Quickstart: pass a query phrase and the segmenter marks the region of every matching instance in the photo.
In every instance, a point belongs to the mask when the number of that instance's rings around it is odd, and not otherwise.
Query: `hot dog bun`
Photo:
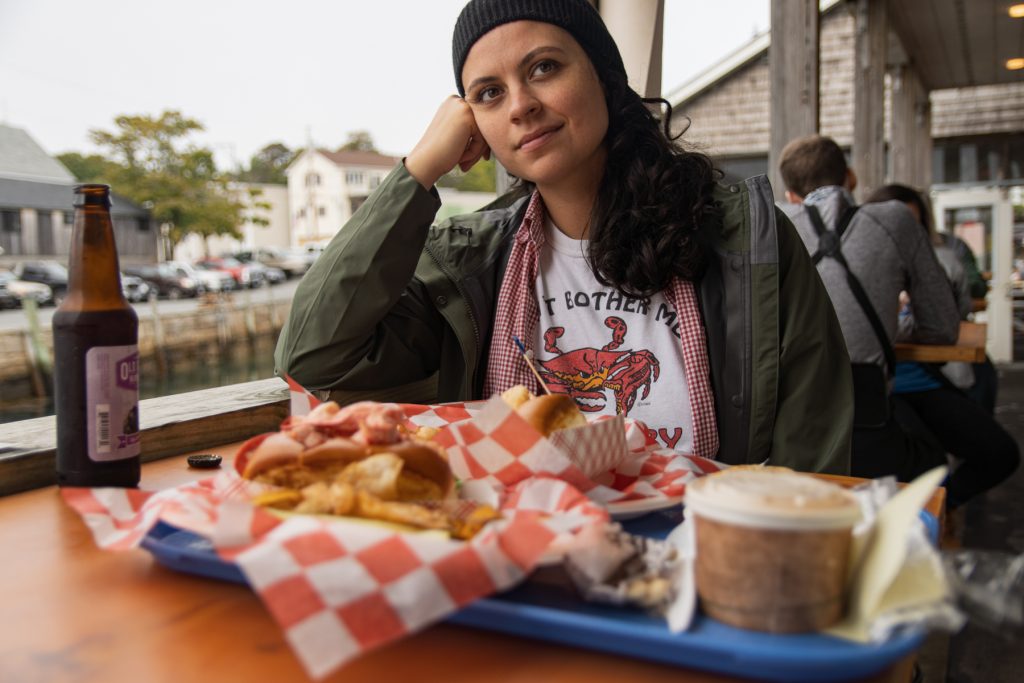
[[[253,479],[273,469],[284,466],[303,466],[315,468],[324,468],[341,463],[345,464],[364,457],[367,453],[365,446],[345,438],[333,438],[311,449],[304,449],[302,444],[282,434],[274,434],[263,441],[251,455],[243,473],[244,478]]]
[[[572,398],[563,394],[553,394],[534,397],[518,408],[517,412],[540,433],[546,436],[557,430],[587,425],[585,418]]]
[[[364,402],[341,409],[326,403],[305,417],[293,417],[283,425],[282,432],[254,437],[242,446],[235,460],[243,478],[275,487],[267,491],[254,486],[251,501],[257,506],[274,510],[276,514],[309,514],[341,516],[384,521],[401,525],[404,530],[440,529],[454,538],[469,539],[489,521],[502,517],[496,509],[456,498],[455,479],[442,448],[433,442],[410,437],[410,429],[400,422],[405,418],[398,405]]]
[[[437,485],[445,497],[454,490],[455,478],[444,454],[437,448],[428,443],[410,440],[388,445],[372,446],[371,453],[391,453],[404,460],[404,470],[420,476]]]
[[[501,395],[502,399],[513,408],[517,409],[534,397],[526,386],[522,385],[516,385],[504,391]]]

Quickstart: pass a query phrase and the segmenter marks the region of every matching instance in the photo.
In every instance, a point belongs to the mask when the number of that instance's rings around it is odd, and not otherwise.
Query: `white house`
[[[318,149],[304,152],[288,167],[288,197],[291,215],[291,245],[296,246],[326,242],[336,234],[401,159],[363,150],[334,152]],[[495,193],[459,191],[451,188],[438,187],[442,205],[436,217],[437,222],[451,215],[473,212],[496,199]]]
[[[398,162],[399,158],[366,151],[344,151],[332,152],[321,149],[305,150],[287,169],[288,193],[292,229],[291,233],[292,247],[328,241],[338,231]]]

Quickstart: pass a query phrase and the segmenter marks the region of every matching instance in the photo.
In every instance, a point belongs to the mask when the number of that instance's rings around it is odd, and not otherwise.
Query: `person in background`
[[[959,327],[959,314],[945,275],[916,220],[903,203],[894,201],[857,207],[851,193],[856,186],[856,174],[847,165],[842,149],[830,138],[814,135],[792,140],[781,153],[780,166],[788,203],[782,207],[792,220],[821,277],[835,307],[853,366],[856,409],[852,443],[851,471],[855,476],[872,477],[895,475],[904,482],[946,461],[944,453],[935,445],[906,432],[893,415],[888,379],[895,368],[892,347],[898,324],[900,291],[908,290],[916,305],[911,339],[919,343],[955,344]]]
[[[972,300],[982,299],[986,297],[989,287],[981,273],[974,253],[966,242],[951,233],[935,233],[938,241],[945,247],[950,248],[959,259],[965,274],[968,294]],[[973,382],[965,391],[969,397],[983,407],[990,415],[994,415],[998,391],[998,375],[990,359],[986,358],[984,363],[973,365]],[[934,225],[929,211],[925,216],[929,226]]]
[[[969,296],[973,299],[984,299],[989,288],[978,266],[976,256],[967,243],[951,233],[945,233],[936,233],[937,239],[945,246],[950,248],[959,259],[964,270],[968,286]]]
[[[950,232],[939,233],[935,231],[932,211],[926,210],[922,218],[941,246],[951,249],[959,260],[965,275],[968,296],[973,300],[984,300],[990,287],[979,269],[975,254],[967,243]],[[969,387],[964,388],[967,395],[985,409],[990,415],[994,415],[998,391],[998,375],[992,362],[987,357],[984,363],[973,365],[973,381]],[[922,196],[922,200],[928,210],[927,198]]]
[[[955,473],[947,484],[948,506],[952,509],[1008,478],[1019,466],[1019,449],[1013,437],[982,407],[968,397],[941,368],[934,365],[912,362],[901,362],[896,365],[895,379],[892,390],[897,404],[896,416],[905,430],[922,439],[934,439],[944,452],[949,454],[955,459]],[[931,227],[931,217],[923,197],[914,189],[901,185],[889,185],[878,189],[868,197],[867,204],[892,201],[903,202],[914,215],[946,272],[963,319],[970,311],[970,299],[966,277],[960,258],[943,242],[937,239]],[[913,299],[910,298],[900,319],[900,329],[913,329]],[[961,369],[966,369],[973,379],[971,364],[948,364],[960,367],[952,372],[955,378]]]
[[[518,384],[541,391],[516,343],[522,341],[551,391],[571,395],[586,414],[625,414],[646,423],[649,436],[665,446],[730,463],[770,463],[807,471],[848,473],[852,394],[849,362],[832,305],[791,224],[776,208],[764,177],[723,188],[708,156],[682,149],[669,134],[670,110],[660,119],[648,105],[669,105],[663,100],[645,100],[629,87],[620,53],[595,8],[585,0],[472,0],[461,12],[451,41],[457,94],[446,97],[420,141],[342,228],[301,281],[275,353],[276,367],[309,389],[334,392],[434,384],[427,401],[484,399]],[[440,204],[434,183],[458,165],[463,171],[492,154],[519,182],[515,191],[475,214],[452,217],[431,227]]]
[[[927,232],[937,257],[953,287],[961,319],[966,319],[972,308],[972,300],[985,297],[988,287],[980,274],[975,256],[967,244],[952,234],[936,232],[932,213],[926,197],[910,187],[893,184],[877,189],[868,199],[869,203],[893,200],[901,201],[908,207]],[[953,384],[984,409],[990,415],[994,415],[998,391],[998,376],[992,361],[987,356],[984,362],[975,364],[949,363],[942,370]]]

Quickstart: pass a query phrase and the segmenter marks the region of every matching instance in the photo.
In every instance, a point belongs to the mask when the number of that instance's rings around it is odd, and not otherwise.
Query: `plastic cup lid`
[[[744,526],[778,529],[829,529],[851,527],[860,519],[860,508],[855,497],[838,485],[782,468],[755,468],[730,469],[695,480],[687,485],[684,502],[686,508],[698,516]]]

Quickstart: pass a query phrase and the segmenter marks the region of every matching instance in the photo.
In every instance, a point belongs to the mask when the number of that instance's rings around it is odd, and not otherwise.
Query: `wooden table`
[[[961,322],[959,334],[956,345],[934,345],[899,343],[894,345],[895,354],[897,361],[913,361],[927,363],[938,363],[958,361],[970,363],[980,363],[985,361],[986,353],[986,346],[987,324],[981,323]]]
[[[55,486],[0,498],[0,606],[0,680],[23,683],[208,681],[253,683],[307,680],[302,668],[259,599],[246,587],[177,573],[160,567],[143,549],[119,553],[98,550],[79,515],[64,504]],[[560,681],[584,683],[634,681],[677,683],[729,683],[738,679],[531,640],[448,625],[436,625],[419,634],[370,653],[325,679],[329,681],[443,681],[451,683]],[[142,489],[157,490],[194,480],[208,473],[188,469],[183,456],[146,464],[142,470]],[[912,660],[905,660],[870,681],[908,681]],[[235,444],[209,450],[226,456],[224,466],[230,466]]]

